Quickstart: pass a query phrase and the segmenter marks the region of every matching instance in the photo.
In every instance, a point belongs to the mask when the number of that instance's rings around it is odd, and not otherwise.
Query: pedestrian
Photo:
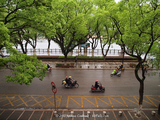
[[[75,56],[75,62],[77,62],[77,56]]]

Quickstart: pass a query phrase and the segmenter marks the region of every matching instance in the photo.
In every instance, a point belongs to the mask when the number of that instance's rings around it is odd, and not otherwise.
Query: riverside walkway
[[[57,68],[59,68],[55,66],[58,64],[62,64],[67,65],[68,63],[68,65],[72,64],[70,63],[75,64],[71,67],[68,68],[81,69],[98,69],[96,70],[101,69],[114,69],[122,64],[122,60],[123,61],[123,65],[125,69],[133,69],[135,68],[130,65],[131,64],[135,64],[133,65],[137,64],[137,60],[135,59],[130,58],[132,57],[126,56],[124,58],[121,56],[107,56],[105,61],[102,59],[78,59],[76,63],[74,59],[67,59],[67,62],[64,61],[64,59],[59,59],[58,57],[60,56],[44,56],[40,55],[42,56],[37,56],[37,58],[41,60],[45,63],[47,64],[47,63],[51,65],[53,69]]]

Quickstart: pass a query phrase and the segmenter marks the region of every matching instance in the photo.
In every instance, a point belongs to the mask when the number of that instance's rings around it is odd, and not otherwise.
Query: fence
[[[34,55],[32,54],[41,55],[52,55],[63,56],[61,49],[48,49],[50,50],[46,49],[34,49],[36,50],[32,49],[28,49],[27,51],[27,55]],[[102,56],[102,52],[101,49],[95,49],[93,52],[92,49],[87,49],[87,51],[83,50],[85,49],[78,50],[80,49],[74,49],[73,51],[68,54],[68,56]],[[122,54],[121,50],[117,49],[111,49],[109,50],[107,55],[110,56],[117,56],[122,55]],[[8,55],[8,51],[5,49],[3,51],[2,49],[2,53],[5,55]],[[22,50],[21,49],[17,49],[18,51],[22,53]]]

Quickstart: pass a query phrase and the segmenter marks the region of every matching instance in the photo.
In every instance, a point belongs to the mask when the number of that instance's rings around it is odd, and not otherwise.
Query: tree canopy
[[[67,58],[68,53],[72,51],[75,47],[86,42],[87,40],[87,17],[91,14],[92,6],[93,8],[92,2],[88,1],[82,1],[76,0],[78,1],[72,0],[62,0],[60,1],[54,1],[53,5],[52,3],[51,16],[51,20],[47,22],[56,28],[55,29],[55,32],[48,32],[46,37],[51,39],[56,43],[58,44],[61,49],[63,54],[64,54],[65,58]]]
[[[19,53],[13,48],[12,47],[13,44],[15,44],[17,39],[21,40],[23,40],[17,37],[22,35],[19,31],[27,32],[25,31],[30,28],[34,28],[36,26],[32,26],[34,21],[32,18],[36,15],[35,12],[38,7],[42,6],[45,2],[33,0],[24,0],[26,1],[20,0],[9,1],[7,0],[2,0],[0,4],[0,15],[1,13],[0,20],[0,50],[4,48],[8,49],[8,50],[10,54],[8,57],[4,57],[1,53],[0,63],[0,67],[3,68],[8,68],[12,71],[11,75],[6,76],[6,81],[9,82],[14,82],[16,83],[30,85],[31,81],[32,83],[33,78],[37,77],[41,80],[43,79],[46,74],[47,66],[37,59],[36,56],[28,56],[24,54]],[[33,13],[35,14],[31,14],[31,10]]]
[[[125,0],[118,3],[116,9],[119,11],[115,14],[111,15],[111,17],[113,20],[118,30],[120,35],[119,40],[120,44],[123,46],[125,53],[126,53],[130,56],[135,57],[138,59],[138,64],[136,65],[135,72],[135,76],[138,81],[139,81],[140,85],[139,93],[140,97],[139,101],[140,109],[141,110],[142,105],[143,101],[144,87],[144,81],[146,77],[145,74],[146,70],[144,64],[146,60],[148,54],[150,53],[154,43],[158,41],[159,41],[160,35],[160,26],[159,28],[160,20],[160,7],[158,1],[154,0],[152,1],[148,1],[142,0],[144,1],[138,1],[134,0],[126,1]],[[140,69],[141,71],[141,75],[137,73]]]

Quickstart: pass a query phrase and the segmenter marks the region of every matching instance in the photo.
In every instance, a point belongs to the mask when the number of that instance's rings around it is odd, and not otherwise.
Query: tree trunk
[[[34,46],[33,49],[33,55],[36,55],[35,48]]]
[[[92,56],[94,56],[94,49],[92,49]]]
[[[144,74],[144,70],[141,62],[139,62],[136,66],[135,71],[135,75],[140,84],[139,91],[139,106],[136,114],[138,118],[139,117],[141,116],[142,108],[143,99],[144,89],[144,82],[145,78]],[[142,69],[142,78],[139,77],[138,72],[140,68],[141,65]]]
[[[65,54],[65,62],[67,62],[67,54]]]
[[[26,51],[25,51],[22,43],[20,43],[21,48],[23,53],[26,54]]]
[[[143,101],[144,88],[144,81],[142,81],[140,82],[139,95],[139,105],[142,105]]]
[[[104,54],[103,56],[104,62],[106,60],[106,56]]]
[[[25,54],[27,54],[27,50],[28,40],[25,44]]]
[[[3,57],[4,56],[1,50],[0,51],[1,57]]]
[[[48,51],[50,48],[51,42],[50,44],[51,40],[49,38],[48,41]]]

